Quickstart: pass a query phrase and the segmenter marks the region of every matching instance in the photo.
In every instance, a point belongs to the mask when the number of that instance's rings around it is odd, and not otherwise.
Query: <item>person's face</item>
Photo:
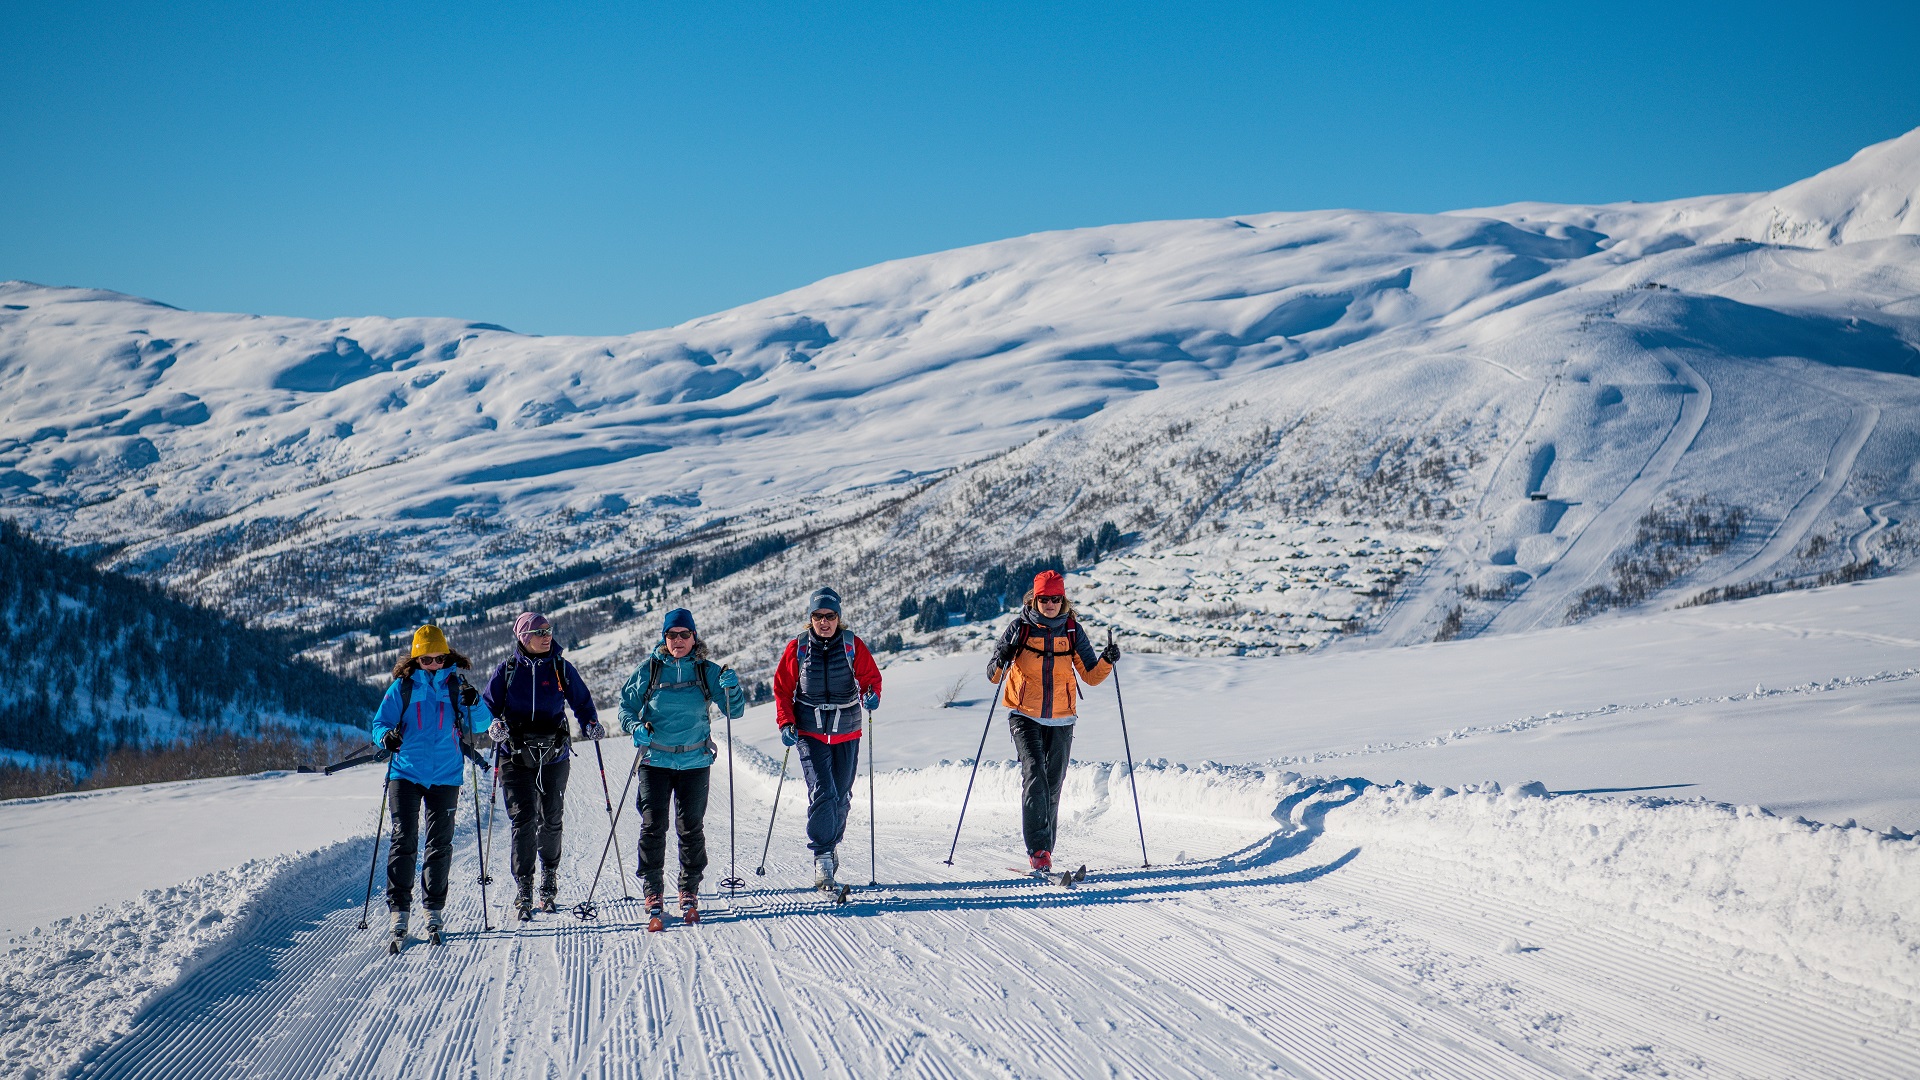
[[[694,646],[694,632],[683,628],[674,628],[666,631],[664,636],[669,653],[676,658],[683,658],[690,654]]]
[[[1060,614],[1064,607],[1064,596],[1042,596],[1035,599],[1036,608],[1042,615],[1050,617]]]
[[[823,638],[831,637],[837,630],[839,623],[839,614],[829,610],[816,610],[810,614],[811,628],[816,635]]]
[[[551,628],[543,628],[530,633],[525,637],[524,642],[527,651],[532,654],[538,655],[547,653],[550,649],[553,637]]]
[[[449,658],[446,654],[419,655],[415,659],[417,664],[423,669],[432,672],[440,670],[448,662]]]

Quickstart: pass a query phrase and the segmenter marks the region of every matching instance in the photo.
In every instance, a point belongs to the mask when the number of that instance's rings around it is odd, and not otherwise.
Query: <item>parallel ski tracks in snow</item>
[[[967,872],[1003,864],[1014,823],[1003,807],[984,809],[954,868],[944,866],[945,824],[884,829],[882,872],[895,879],[836,907],[795,885],[806,869],[798,821],[778,833],[766,891],[708,900],[703,925],[645,933],[639,903],[603,898],[597,924],[554,915],[482,934],[470,852],[457,856],[449,943],[386,957],[379,930],[358,931],[358,882],[303,899],[206,962],[147,1010],[132,1033],[85,1064],[81,1076],[558,1078],[899,1076],[1268,1075],[1334,1080],[1400,1075],[1488,1080],[1673,1072],[1710,1076],[1819,1074],[1828,1064],[1853,1077],[1895,1077],[1920,1054],[1910,1034],[1840,1014],[1847,1005],[1720,944],[1629,917],[1570,925],[1565,909],[1457,887],[1445,859],[1411,865],[1332,842],[1320,832],[1324,815],[1360,790],[1347,781],[1283,804],[1287,827],[1216,860],[1098,872],[1075,889]],[[1082,823],[1072,856],[1119,863],[1135,842],[1131,820]],[[591,878],[595,817],[569,812],[571,855],[562,871],[568,896]],[[1168,845],[1226,847],[1219,825],[1150,821]],[[1496,926],[1539,937],[1539,952],[1502,954]],[[743,797],[749,821],[768,809]],[[1793,1042],[1821,1068],[1786,1053]]]

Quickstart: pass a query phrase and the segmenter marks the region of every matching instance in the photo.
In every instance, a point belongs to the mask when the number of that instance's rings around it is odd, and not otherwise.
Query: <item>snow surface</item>
[[[1915,638],[1907,635],[1920,574],[1883,580],[1545,632],[1407,649],[1264,658],[1127,658],[1120,669],[1138,772],[1121,765],[1110,690],[1092,691],[1064,799],[1060,860],[1095,868],[1073,892],[1018,878],[1018,782],[999,719],[977,776],[968,767],[986,712],[977,672],[945,709],[954,659],[893,663],[874,731],[878,885],[831,911],[809,892],[797,772],[786,777],[764,876],[755,874],[781,767],[764,708],[736,723],[737,831],[729,844],[726,769],[716,770],[705,925],[648,936],[611,859],[598,886],[599,923],[545,916],[526,928],[481,932],[471,803],[461,802],[449,946],[385,957],[378,930],[356,930],[380,773],[364,768],[329,778],[278,774],[0,804],[0,848],[9,867],[39,861],[0,883],[6,908],[43,905],[36,932],[12,928],[4,969],[0,1059],[16,1075],[572,1075],[1337,1076],[1911,1076],[1920,1065],[1920,843],[1901,834],[1795,819],[1806,803],[1883,827],[1919,825]],[[584,896],[607,831],[596,771],[579,767],[571,781],[563,901]],[[866,792],[859,792],[843,855],[847,881],[868,880]],[[962,792],[972,797],[952,867],[944,864]],[[716,893],[731,858],[750,890],[731,900]],[[1151,866],[1142,869],[1131,794],[1137,785]],[[616,786],[632,750],[603,743]],[[229,836],[207,825],[212,807],[236,810]]]

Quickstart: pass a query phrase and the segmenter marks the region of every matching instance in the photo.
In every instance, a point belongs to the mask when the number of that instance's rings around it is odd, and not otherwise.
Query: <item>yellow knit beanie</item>
[[[451,652],[448,640],[440,628],[430,623],[418,628],[413,636],[410,656],[415,657],[426,655],[443,655]]]

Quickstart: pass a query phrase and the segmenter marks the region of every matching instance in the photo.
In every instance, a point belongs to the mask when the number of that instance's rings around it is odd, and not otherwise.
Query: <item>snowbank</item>
[[[1642,922],[1652,937],[1697,935],[1777,959],[1791,972],[1840,980],[1905,1001],[1920,1001],[1920,844],[1910,838],[1781,818],[1754,807],[1647,799],[1613,800],[1574,796],[1547,798],[1539,785],[1461,793],[1403,785],[1374,789],[1326,818],[1326,835],[1336,843],[1357,845],[1371,858],[1404,859],[1457,885],[1494,894],[1523,891],[1575,909],[1605,911],[1612,920]]]
[[[275,910],[281,897],[298,895],[319,884],[337,881],[366,849],[364,841],[342,841],[316,852],[258,859],[82,915],[66,918],[9,939],[0,968],[0,1072],[26,1080],[64,1074],[130,1030],[140,1010],[160,992],[178,982],[225,941],[244,942],[253,926]]]

